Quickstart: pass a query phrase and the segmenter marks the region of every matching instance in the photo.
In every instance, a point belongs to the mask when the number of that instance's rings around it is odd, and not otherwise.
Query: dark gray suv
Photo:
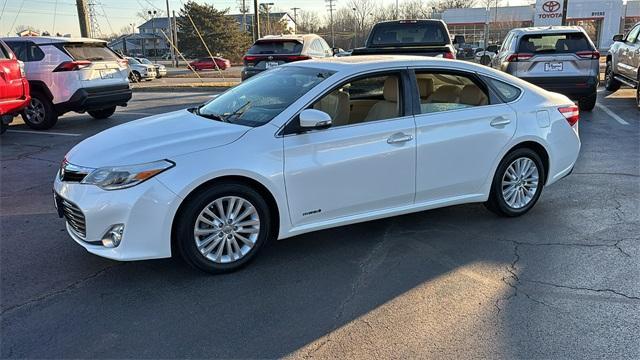
[[[558,92],[578,101],[580,110],[590,111],[595,107],[599,80],[599,62],[600,54],[587,34],[581,27],[567,26],[554,26],[550,27],[537,27],[513,29],[507,35],[497,55],[493,61],[493,65],[508,73],[553,92]]]

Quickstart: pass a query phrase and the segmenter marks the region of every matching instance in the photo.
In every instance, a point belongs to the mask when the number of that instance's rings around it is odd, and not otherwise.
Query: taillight
[[[62,63],[57,67],[53,70],[53,72],[74,71],[84,68],[89,67],[87,66],[91,65],[91,61],[85,60],[78,60],[76,61],[67,61]]]
[[[531,53],[515,53],[510,55],[509,55],[506,60],[507,62],[511,62],[526,61],[530,59],[535,55]]]
[[[579,110],[578,106],[574,105],[558,108],[559,111],[565,118],[570,125],[571,126],[575,125],[579,120]]]
[[[124,68],[126,68],[128,65],[128,61],[125,59],[118,59],[117,61],[119,65],[119,67]]]
[[[279,59],[282,59],[286,61],[296,61],[307,60],[311,59],[311,57],[303,55],[289,55],[291,56],[287,56],[279,57]]]
[[[583,59],[598,59],[600,58],[600,54],[599,52],[594,50],[595,51],[586,50],[588,51],[579,51],[575,53],[577,56]]]
[[[25,71],[24,68],[24,63],[22,61],[18,60],[18,63],[20,71],[21,77],[26,77]]]
[[[451,52],[446,52],[443,54],[443,58],[451,59],[455,59],[455,57],[453,53]]]

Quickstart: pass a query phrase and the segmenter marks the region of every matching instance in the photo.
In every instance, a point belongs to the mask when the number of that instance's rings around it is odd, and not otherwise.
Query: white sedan
[[[215,274],[237,269],[251,260],[269,240],[282,239],[311,231],[463,203],[483,202],[495,213],[509,217],[522,215],[534,207],[544,187],[570,174],[579,155],[578,108],[567,97],[544,90],[502,72],[471,63],[445,59],[392,56],[358,56],[296,62],[275,68],[244,82],[199,107],[153,116],[111,128],[81,142],[66,155],[54,184],[56,205],[72,238],[91,253],[117,260],[135,260],[171,257],[174,248],[192,265]]]

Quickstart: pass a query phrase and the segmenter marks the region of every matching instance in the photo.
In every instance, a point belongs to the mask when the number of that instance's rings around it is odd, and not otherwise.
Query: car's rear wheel
[[[58,119],[58,114],[50,100],[42,93],[34,90],[31,94],[31,100],[28,106],[23,110],[22,115],[24,122],[30,127],[37,130],[45,130],[54,126]]]
[[[270,236],[270,219],[269,208],[266,202],[259,193],[250,187],[244,185],[231,183],[220,183],[198,193],[186,203],[176,218],[174,240],[183,258],[189,263],[197,268],[213,274],[235,271],[248,263],[268,241]]]
[[[108,118],[113,115],[116,110],[116,106],[106,108],[97,110],[93,110],[87,111],[89,115],[96,119],[104,119]]]
[[[506,155],[499,165],[494,177],[489,198],[485,205],[490,210],[496,214],[509,217],[513,217],[522,215],[529,211],[536,203],[542,191],[546,177],[545,170],[539,155],[534,151],[528,148],[521,148],[513,151]]]
[[[140,73],[136,71],[132,71],[129,76],[130,81],[133,82],[139,82],[141,81],[141,77]]]
[[[578,103],[579,109],[579,110],[584,111],[592,111],[594,108],[596,104],[597,98],[597,92],[594,93],[586,97],[579,99]]]
[[[611,91],[616,91],[620,88],[621,84],[621,83],[617,81],[614,77],[614,76],[611,59],[606,62],[605,77],[605,86],[606,90]]]

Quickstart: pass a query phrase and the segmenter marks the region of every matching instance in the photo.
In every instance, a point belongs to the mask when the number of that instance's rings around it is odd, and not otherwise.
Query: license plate
[[[272,62],[266,62],[265,64],[265,68],[267,69],[271,68],[276,67],[280,64],[279,63],[275,61],[270,61]]]
[[[110,69],[106,70],[101,70],[99,71],[101,79],[113,79],[116,72],[117,71],[113,69]]]
[[[563,71],[563,63],[561,62],[548,62],[544,64],[544,71],[552,72],[553,71]]]

